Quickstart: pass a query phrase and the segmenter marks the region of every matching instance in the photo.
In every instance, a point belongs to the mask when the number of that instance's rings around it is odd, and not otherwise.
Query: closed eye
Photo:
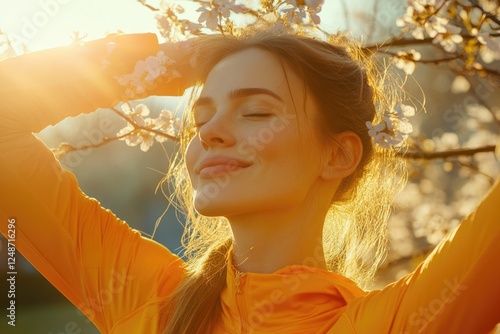
[[[246,108],[242,114],[243,117],[258,118],[264,118],[272,116],[276,114],[272,111],[272,108],[264,107],[265,106],[253,105],[255,106],[250,106]]]
[[[254,117],[261,118],[268,117],[274,115],[271,113],[254,113],[250,114],[247,114],[243,116],[250,117]]]

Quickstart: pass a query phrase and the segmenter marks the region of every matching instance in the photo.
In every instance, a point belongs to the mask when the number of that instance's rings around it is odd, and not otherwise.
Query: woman
[[[401,185],[389,177],[399,167],[390,150],[373,145],[365,122],[380,120],[391,101],[381,93],[373,70],[355,54],[355,48],[344,41],[321,42],[297,36],[257,34],[239,39],[212,35],[196,42],[194,48],[165,46],[165,53],[176,60],[182,78],[159,78],[146,94],[174,94],[197,82],[198,86],[182,137],[184,158],[170,174],[189,217],[186,236],[188,260],[186,264],[162,246],[141,236],[80,191],[73,175],[62,169],[47,149],[30,134],[64,118],[116,104],[126,90],[115,79],[132,71],[135,62],[157,53],[159,46],[151,35],[117,36],[81,47],[53,50],[8,60],[0,66],[2,107],[0,142],[2,170],[0,178],[2,219],[16,218],[18,248],[48,280],[89,317],[103,333],[487,333],[500,321],[500,286],[497,282],[500,269],[494,264],[500,253],[500,229],[494,207],[500,200],[498,182],[483,202],[414,272],[382,290],[365,292],[355,282],[361,284],[372,274],[382,256],[385,242],[384,227],[391,193]],[[185,64],[193,48],[197,50],[196,74]]]

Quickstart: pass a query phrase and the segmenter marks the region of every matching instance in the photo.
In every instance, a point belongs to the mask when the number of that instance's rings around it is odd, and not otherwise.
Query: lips
[[[195,170],[202,178],[208,178],[218,176],[223,174],[234,173],[234,172],[247,167],[252,164],[249,162],[232,157],[224,156],[215,156],[203,159],[199,165]]]

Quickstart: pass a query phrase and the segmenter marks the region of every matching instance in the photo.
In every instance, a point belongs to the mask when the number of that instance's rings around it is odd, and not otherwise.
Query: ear
[[[362,142],[358,135],[351,131],[345,131],[335,135],[330,142],[330,146],[328,150],[324,166],[321,175],[322,178],[329,181],[334,180],[340,180],[352,174],[358,166],[362,156],[363,150]]]

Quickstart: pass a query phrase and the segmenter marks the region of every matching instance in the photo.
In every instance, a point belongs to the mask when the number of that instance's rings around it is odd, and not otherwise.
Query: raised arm
[[[161,48],[171,58],[178,61],[177,68],[180,64],[185,73],[185,56],[187,47],[174,44],[158,45],[155,34],[139,34],[135,35],[116,35],[87,43],[82,46],[70,46],[47,50],[11,58],[0,63],[0,93],[2,116],[20,120],[24,119],[23,124],[29,127],[30,132],[38,132],[50,124],[54,124],[67,117],[94,111],[97,107],[111,107],[124,98],[124,88],[117,82],[116,77],[133,72],[136,62],[156,54]],[[187,85],[185,81],[189,74],[184,73],[181,77],[160,86],[156,90],[145,92],[149,95],[181,95]]]
[[[456,230],[441,242],[427,259],[412,273],[380,291],[375,291],[349,305],[343,320],[350,322],[357,333],[469,333],[479,334],[491,331],[500,319],[500,182],[498,180],[489,193],[474,212],[467,217]]]
[[[32,134],[67,117],[116,104],[123,95],[123,87],[117,83],[115,76],[133,72],[135,63],[160,51],[154,34],[122,35],[91,42],[83,46],[70,46],[16,57],[0,63],[0,229],[5,236],[9,219],[15,221],[15,244],[17,249],[55,286],[90,318],[103,333],[108,332],[139,309],[156,302],[160,303],[177,285],[183,273],[180,260],[161,245],[142,237],[108,211],[102,208],[98,202],[82,193],[73,174],[63,169],[48,148]],[[159,88],[157,92],[174,93],[181,91],[181,81],[173,81]],[[154,323],[155,318],[141,320]]]

